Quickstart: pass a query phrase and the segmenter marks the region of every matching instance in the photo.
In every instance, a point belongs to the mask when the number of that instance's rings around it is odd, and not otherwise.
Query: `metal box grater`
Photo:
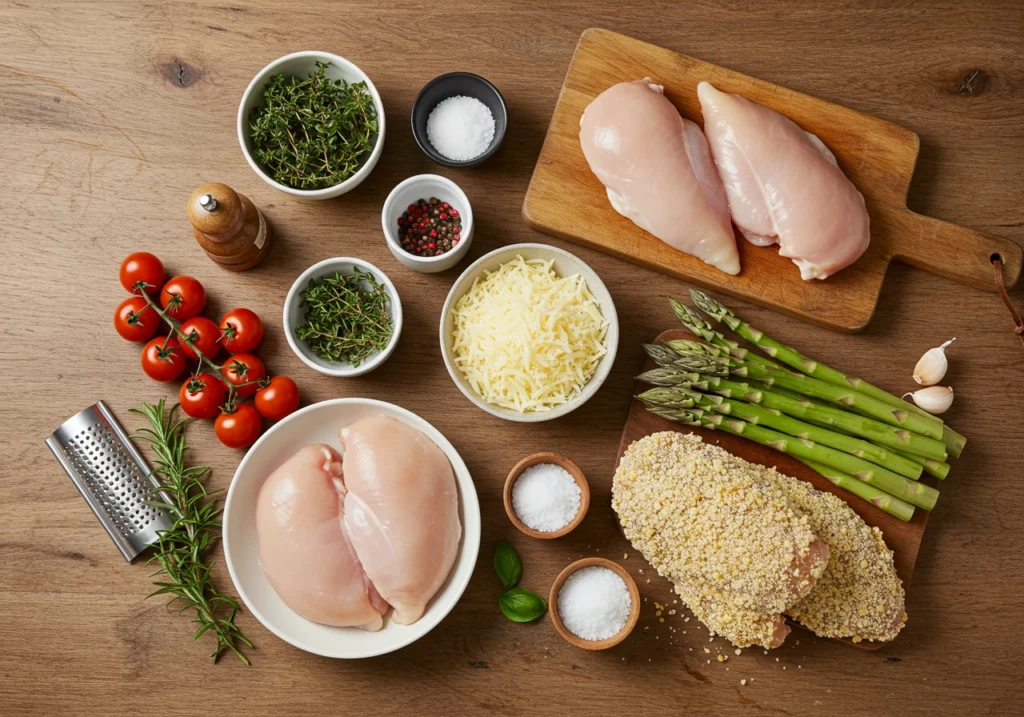
[[[165,511],[146,504],[152,490],[158,483],[150,477],[151,469],[115,417],[102,400],[69,418],[45,441],[126,560],[130,562],[158,537],[158,532],[172,528],[171,519]]]

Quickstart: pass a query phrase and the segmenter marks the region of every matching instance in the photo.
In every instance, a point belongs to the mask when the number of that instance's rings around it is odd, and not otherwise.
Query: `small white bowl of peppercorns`
[[[385,201],[382,212],[382,226],[389,249],[396,259],[406,267],[422,273],[437,273],[454,267],[467,253],[472,240],[473,228],[472,208],[464,192],[453,182],[439,175],[423,174],[408,178],[396,186]]]

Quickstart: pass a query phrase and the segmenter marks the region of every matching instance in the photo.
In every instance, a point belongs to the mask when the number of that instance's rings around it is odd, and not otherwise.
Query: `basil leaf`
[[[522,575],[522,564],[519,556],[515,549],[508,543],[504,541],[499,541],[496,546],[494,558],[494,568],[498,578],[506,590],[513,588],[519,583]]]
[[[527,589],[519,587],[515,587],[508,590],[499,597],[499,606],[504,615],[509,619],[515,622],[522,623],[530,622],[542,616],[547,611],[547,602],[538,595]]]

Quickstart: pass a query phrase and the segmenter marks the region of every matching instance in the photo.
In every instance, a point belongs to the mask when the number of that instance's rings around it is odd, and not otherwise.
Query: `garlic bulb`
[[[913,392],[904,394],[904,398],[911,396],[915,404],[919,407],[932,414],[939,414],[943,413],[951,407],[954,395],[952,387],[935,386],[931,386]]]
[[[933,386],[943,379],[948,367],[948,363],[944,349],[957,339],[955,337],[939,346],[928,350],[919,360],[914,370],[913,378],[919,385]]]

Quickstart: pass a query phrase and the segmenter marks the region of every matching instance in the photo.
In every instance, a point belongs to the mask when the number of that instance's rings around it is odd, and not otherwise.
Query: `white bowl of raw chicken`
[[[456,450],[440,432],[416,414],[389,403],[364,398],[339,398],[318,403],[300,410],[273,426],[249,450],[236,471],[227,494],[223,518],[223,540],[227,567],[239,595],[253,615],[268,629],[283,640],[303,650],[327,657],[352,659],[370,657],[394,651],[423,637],[447,615],[463,594],[475,567],[480,541],[480,516],[478,499],[470,473]],[[273,471],[302,447],[314,443],[324,443],[340,450],[339,430],[344,426],[371,416],[387,416],[403,422],[422,432],[438,446],[451,463],[459,493],[459,516],[462,527],[462,535],[454,564],[445,582],[432,599],[422,617],[411,625],[400,625],[386,617],[382,630],[373,633],[354,627],[335,627],[317,623],[300,616],[285,604],[268,581],[260,564],[255,518],[258,495],[263,484]]]

